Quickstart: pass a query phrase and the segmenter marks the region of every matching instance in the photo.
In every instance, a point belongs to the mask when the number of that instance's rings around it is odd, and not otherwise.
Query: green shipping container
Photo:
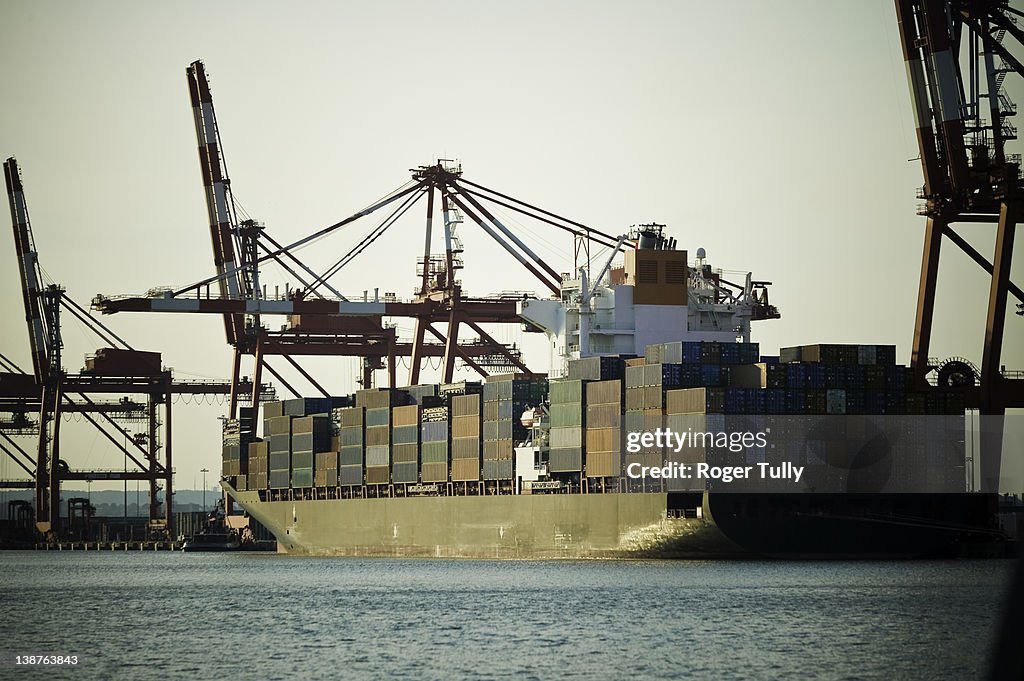
[[[292,473],[292,488],[307,488],[313,486],[313,470],[311,466],[307,468],[293,468]]]
[[[583,425],[583,420],[584,408],[582,402],[571,402],[569,403],[552,403],[550,409],[550,423],[552,427],[560,427],[579,426]]]
[[[587,381],[577,380],[559,380],[549,382],[549,399],[551,404],[579,403],[584,401],[584,386]]]
[[[421,459],[423,464],[432,463],[436,463],[447,464],[449,457],[449,448],[447,442],[428,442],[422,444],[420,450]]]

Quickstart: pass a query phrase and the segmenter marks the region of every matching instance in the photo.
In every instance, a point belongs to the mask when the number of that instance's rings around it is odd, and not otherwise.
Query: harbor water
[[[746,678],[895,679],[982,678],[1014,566],[1013,561],[860,562],[559,561],[397,560],[292,557],[274,554],[58,553],[1,552],[0,678],[149,679],[243,678],[580,679],[723,679]],[[16,666],[18,655],[76,655],[75,667]]]

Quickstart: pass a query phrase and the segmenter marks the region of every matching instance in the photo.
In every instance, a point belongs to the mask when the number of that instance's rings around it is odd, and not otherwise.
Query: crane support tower
[[[965,391],[966,403],[985,416],[1003,417],[1007,408],[1024,407],[1024,380],[1015,374],[1007,376],[1002,367],[1002,353],[1009,295],[1024,303],[1024,293],[1010,279],[1015,228],[1022,209],[1021,155],[1008,152],[1007,143],[1017,139],[1017,130],[1011,122],[1017,109],[1004,88],[1005,78],[1024,76],[1024,65],[1017,56],[1024,45],[1024,33],[1017,24],[1023,14],[1004,0],[896,0],[895,4],[916,124],[924,182],[918,196],[925,201],[918,213],[927,217],[911,361],[918,383],[925,386],[928,374],[939,367],[929,358],[940,254],[944,238],[952,242],[990,275],[990,283],[981,364],[977,378],[953,387]],[[991,260],[971,246],[953,226],[970,223],[995,224],[995,248]],[[998,481],[999,457],[990,455],[982,459],[982,491],[993,491]],[[982,451],[998,452],[1001,446],[1002,428],[983,429]]]
[[[0,420],[0,450],[30,476],[32,481],[3,481],[3,487],[33,486],[35,490],[34,514],[37,531],[56,540],[64,531],[60,510],[60,490],[63,481],[135,480],[148,482],[150,530],[157,534],[174,536],[171,406],[174,394],[228,394],[233,386],[225,381],[174,381],[171,372],[162,368],[160,353],[137,351],[78,304],[57,284],[44,285],[19,167],[15,158],[8,158],[4,167],[33,371],[30,375],[4,356],[0,373],[0,413],[10,414],[10,419]],[[90,424],[125,458],[123,470],[73,470],[62,455],[61,426],[65,416],[75,414]],[[87,356],[83,370],[71,374],[64,369],[62,357],[61,312],[72,314],[108,345]],[[19,445],[12,435],[37,436],[34,454]],[[262,393],[273,398],[273,388],[265,386]]]

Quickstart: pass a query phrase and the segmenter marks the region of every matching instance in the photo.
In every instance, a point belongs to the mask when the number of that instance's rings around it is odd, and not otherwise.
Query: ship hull
[[[464,496],[296,501],[261,501],[258,493],[226,489],[238,504],[276,536],[280,552],[315,555],[400,556],[531,559],[561,558],[738,557],[747,553],[728,539],[706,518],[666,518],[668,493],[633,494]]]
[[[814,558],[903,558],[971,555],[969,548],[1000,543],[999,532],[989,526],[991,495],[857,495],[857,500],[841,495],[704,495],[701,518],[676,518],[669,509],[676,505],[667,493],[513,495],[274,501],[262,501],[258,492],[225,488],[237,504],[276,536],[280,553],[317,555],[437,557],[511,559],[598,558],[730,558],[753,557]]]
[[[1002,557],[1009,549],[1005,535],[995,523],[997,503],[996,495],[973,493],[839,494],[797,494],[715,494],[706,496],[705,509],[720,530],[738,545],[755,554],[772,557],[799,558],[875,558]]]

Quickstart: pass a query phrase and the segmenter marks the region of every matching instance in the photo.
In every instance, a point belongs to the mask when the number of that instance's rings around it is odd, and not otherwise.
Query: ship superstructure
[[[698,248],[692,265],[685,250],[678,250],[676,240],[665,233],[665,225],[652,223],[638,226],[627,235],[636,247],[625,252],[622,264],[612,264],[618,250],[593,277],[587,267],[580,267],[574,276],[563,277],[559,299],[531,300],[520,302],[518,312],[531,328],[542,329],[549,341],[551,375],[564,375],[569,360],[598,355],[642,355],[647,345],[676,341],[751,342],[751,321],[780,318],[779,310],[768,301],[768,282],[754,280],[751,272],[741,273],[744,282],[736,284],[707,262],[704,249]]]

